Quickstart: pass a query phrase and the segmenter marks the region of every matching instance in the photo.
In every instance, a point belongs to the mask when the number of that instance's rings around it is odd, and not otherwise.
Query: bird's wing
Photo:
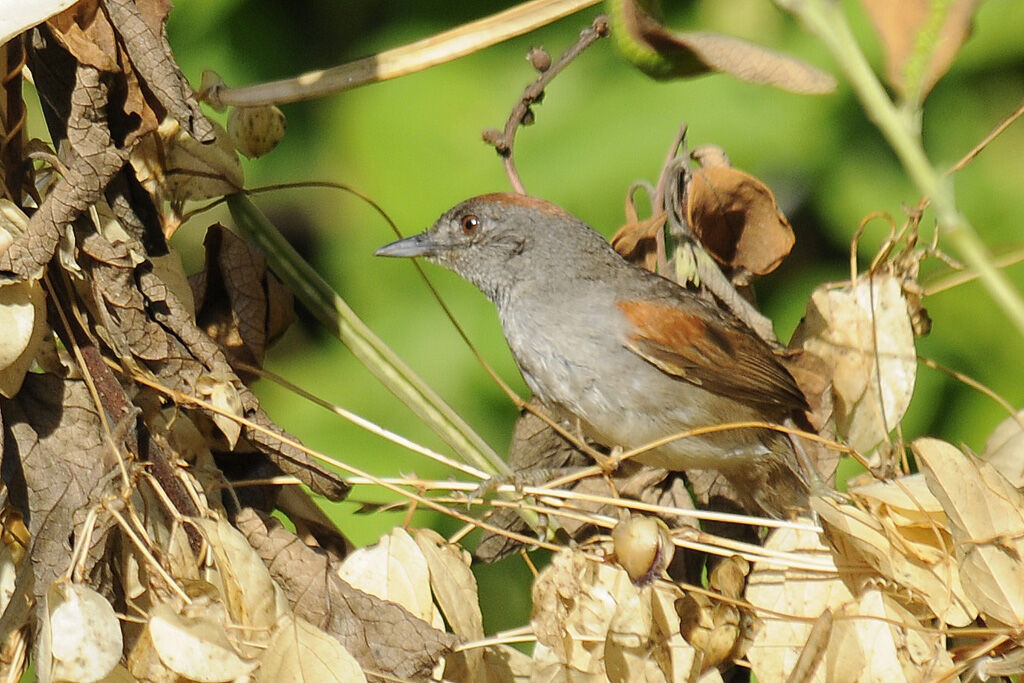
[[[689,310],[676,305],[640,300],[623,300],[617,303],[630,324],[631,333],[626,344],[629,349],[664,372],[716,393],[753,406],[776,406],[789,410],[807,411],[806,399],[791,375],[780,363],[771,349],[738,321],[732,320],[711,306]]]

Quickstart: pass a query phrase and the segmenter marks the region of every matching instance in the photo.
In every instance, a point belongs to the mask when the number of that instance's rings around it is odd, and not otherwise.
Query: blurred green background
[[[893,155],[845,85],[828,97],[797,96],[716,76],[659,85],[621,61],[610,41],[601,41],[554,81],[533,125],[518,134],[517,161],[527,190],[566,207],[609,237],[622,222],[625,190],[636,179],[654,180],[678,125],[688,122],[690,145],[713,143],[725,148],[735,165],[763,179],[775,191],[797,234],[797,248],[779,270],[758,284],[760,302],[784,341],[793,332],[814,286],[849,274],[849,242],[863,216],[885,210],[902,223],[902,209],[919,201]],[[349,183],[380,202],[407,235],[423,230],[445,209],[472,194],[509,189],[500,160],[479,138],[483,128],[501,127],[522,89],[535,75],[523,57],[533,44],[559,55],[601,9],[592,8],[531,34],[421,73],[306,103],[284,105],[290,128],[281,146],[264,159],[246,163],[247,186],[310,180]],[[385,222],[359,200],[340,192],[310,188],[260,195],[255,201],[306,249],[312,262],[364,320],[424,377],[499,452],[505,452],[517,412],[476,362],[408,263],[373,258],[374,248],[394,239]],[[509,2],[367,1],[176,0],[167,29],[180,66],[195,85],[204,69],[214,69],[233,87],[278,78],[340,63],[418,39],[504,8]],[[926,103],[923,124],[927,151],[940,165],[953,163],[1024,99],[1024,2],[989,0],[979,10],[973,35]],[[920,353],[978,379],[1019,407],[1024,401],[1023,342],[977,284],[968,284],[925,300],[935,328],[919,345]],[[446,447],[333,339],[297,325],[271,354],[267,367],[326,399],[445,453]],[[959,205],[995,253],[1008,253],[1024,242],[1018,202],[1024,195],[1024,124],[1012,126],[955,179]],[[263,380],[257,387],[270,414],[310,446],[382,476],[447,477],[449,473]],[[797,55],[835,73],[825,49],[766,0],[717,0],[669,7],[671,27],[727,32]],[[912,407],[903,425],[903,436],[935,435],[977,450],[1006,411],[979,393],[922,366]],[[426,264],[427,272],[483,354],[518,391],[526,393],[488,301],[457,277]],[[529,609],[528,572],[519,558],[478,569],[487,632],[526,623]],[[405,518],[402,513],[355,515],[356,503],[327,506],[356,544],[368,544]],[[226,213],[212,212],[187,223],[174,238],[191,271],[201,267],[201,241],[207,225],[218,219],[230,224]],[[873,64],[880,68],[880,46],[857,2],[846,2],[848,14]],[[874,221],[859,244],[862,264],[872,257],[888,229]],[[421,511],[414,522],[453,532],[453,522]],[[380,491],[359,487],[352,500],[387,500]],[[1024,285],[1024,266],[1008,270],[1017,286]],[[941,268],[929,262],[923,279]],[[921,224],[929,231],[935,223],[929,214]]]

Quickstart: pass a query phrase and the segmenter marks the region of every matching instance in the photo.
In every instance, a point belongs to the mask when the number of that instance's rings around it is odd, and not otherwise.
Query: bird
[[[508,346],[527,385],[556,418],[579,427],[585,436],[610,448],[635,449],[680,432],[738,422],[765,422],[778,425],[808,410],[806,398],[773,349],[732,313],[687,287],[625,261],[598,232],[557,205],[525,194],[493,193],[467,199],[445,212],[428,230],[381,247],[374,254],[387,257],[420,257],[453,271],[480,290],[495,305]],[[809,485],[793,442],[785,433],[762,426],[721,430],[672,440],[635,457],[642,464],[674,471],[714,469],[730,482],[747,511],[785,518],[807,507]]]

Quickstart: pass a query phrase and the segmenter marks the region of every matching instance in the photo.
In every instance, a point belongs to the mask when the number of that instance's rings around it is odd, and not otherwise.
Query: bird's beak
[[[407,257],[430,256],[436,254],[440,249],[427,231],[413,236],[402,239],[379,248],[375,252],[375,256],[396,257]]]

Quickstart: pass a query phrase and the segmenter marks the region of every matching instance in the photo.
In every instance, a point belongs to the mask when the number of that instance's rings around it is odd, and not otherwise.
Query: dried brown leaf
[[[128,327],[124,341],[130,348],[132,354],[144,359],[165,387],[198,398],[197,385],[204,375],[229,379],[241,403],[240,414],[259,427],[243,426],[242,432],[247,442],[264,454],[281,470],[298,478],[315,492],[334,500],[341,500],[349,490],[338,475],[319,465],[302,449],[283,440],[298,441],[272,422],[262,409],[255,394],[238,379],[218,345],[196,325],[190,313],[169,287],[150,269],[143,267],[130,270],[131,254],[143,248],[136,243],[102,244],[103,236],[93,233],[83,239],[83,250],[88,250],[100,263],[113,264],[115,258],[118,271],[108,276],[120,284],[110,289],[102,288],[95,294],[98,301],[108,298],[111,290],[125,301],[117,300],[133,317],[110,328]],[[139,294],[145,303],[144,310],[138,311]]]
[[[240,161],[224,129],[217,124],[212,124],[213,134],[212,144],[199,142],[185,131],[176,120],[169,118],[164,120],[153,134],[145,137],[132,153],[131,162],[142,185],[154,196],[165,199],[175,205],[180,205],[187,201],[218,197],[239,191],[244,186],[244,176]]]
[[[946,650],[944,634],[936,631],[926,632],[915,618],[890,597],[878,590],[867,590],[854,601],[845,605],[837,612],[825,657],[825,668],[828,681],[890,681],[894,683],[936,680],[940,672],[953,670],[953,662]]]
[[[865,452],[877,445],[899,422],[907,409],[915,385],[917,362],[914,337],[903,289],[895,277],[887,273],[877,273],[872,276],[860,276],[852,290],[848,285],[823,285],[812,294],[805,317],[794,334],[790,346],[818,356],[831,368],[837,433],[858,451]]]
[[[242,534],[223,518],[216,521],[205,519],[194,520],[195,525],[201,529],[213,553],[221,597],[227,608],[231,623],[245,628],[240,638],[234,639],[236,650],[245,657],[255,657],[258,653],[258,646],[266,642],[271,629],[278,619],[276,601],[276,590],[267,567]]]
[[[211,418],[226,438],[229,450],[234,450],[240,436],[242,427],[237,418],[241,418],[244,414],[240,396],[233,382],[234,376],[228,377],[221,373],[217,375],[211,373],[200,376],[196,381],[195,388],[197,395],[219,411],[212,413]]]
[[[261,368],[268,345],[283,333],[294,319],[291,294],[269,270],[263,254],[218,223],[208,228],[204,244],[206,251],[206,268],[192,279],[194,296],[198,305],[197,322],[224,350],[230,362],[236,366],[238,361]]]
[[[50,18],[47,22],[54,36],[79,62],[103,71],[112,72],[119,70],[118,59],[118,48],[114,30],[107,17],[100,9],[98,0],[81,0],[68,9]]]
[[[826,571],[814,571],[802,569],[781,569],[768,562],[755,563],[748,582],[746,596],[754,607],[794,616],[790,618],[757,612],[762,623],[747,654],[753,673],[762,681],[786,680],[798,661],[814,626],[805,619],[817,619],[827,609],[835,609],[852,600],[853,596],[838,576],[838,570]],[[832,555],[816,533],[782,528],[771,533],[765,543],[765,549],[805,554],[819,562],[831,563]],[[823,667],[818,666],[809,681],[825,681]]]
[[[181,302],[183,307],[194,317],[196,308],[195,302],[187,274],[185,272],[181,257],[178,251],[171,247],[167,254],[159,256],[149,256],[149,261],[152,267],[152,271],[156,277],[163,281],[168,288]]]
[[[150,683],[177,683],[181,680],[178,675],[169,669],[161,660],[153,644],[149,629],[145,628],[135,640],[128,654],[126,664],[132,680],[143,681]]]
[[[62,231],[101,197],[106,186],[120,170],[127,159],[130,148],[115,145],[111,135],[108,118],[110,86],[100,71],[88,65],[77,64],[73,90],[69,93],[70,105],[66,131],[68,145],[62,145],[62,159],[67,170],[56,183],[31,218],[26,233],[17,237],[0,258],[0,275],[7,279],[37,278],[56,250]],[[38,73],[37,60],[46,59],[41,49],[32,50],[33,59],[30,63],[34,73]],[[37,87],[46,92],[48,80],[37,81]],[[53,87],[63,88],[67,85],[62,83]]]
[[[832,376],[833,372],[830,364],[817,355],[799,350],[795,350],[788,353],[779,355],[778,359],[789,372],[806,398],[809,406],[806,416],[815,429],[823,435],[834,434],[834,426],[830,424],[833,416]],[[835,462],[819,468],[834,471],[838,463],[839,453],[831,450],[825,455],[834,458]]]
[[[353,588],[337,576],[327,556],[303,544],[296,536],[272,519],[263,519],[252,510],[242,510],[235,519],[238,527],[267,565],[273,578],[282,589],[297,616],[328,632],[340,642],[366,670],[380,671],[401,678],[427,677],[440,657],[448,653],[457,640],[451,635],[434,629],[399,606],[379,599]]]
[[[542,680],[576,680],[651,681],[688,680],[695,673],[693,649],[686,644],[679,632],[679,622],[672,605],[683,593],[669,583],[636,588],[623,569],[589,560],[577,552],[566,550],[555,554],[550,565],[541,572],[534,584],[532,626],[538,641],[533,654],[536,675]],[[684,670],[683,678],[674,677]]]
[[[275,631],[272,639],[262,657],[257,679],[268,683],[278,681],[293,681],[297,683],[360,683],[366,681],[364,673],[356,660],[338,641],[303,619],[287,615],[282,618]]]
[[[338,576],[354,588],[379,598],[402,606],[412,615],[439,628],[443,628],[443,623],[433,603],[430,587],[430,574],[426,558],[415,540],[402,527],[394,527],[390,533],[372,546],[357,549],[347,556],[338,569]]]
[[[102,0],[104,8],[121,40],[132,66],[129,83],[136,79],[144,85],[147,108],[156,110],[157,115],[136,133],[137,135],[154,130],[164,111],[176,120],[199,142],[208,143],[214,139],[214,131],[211,123],[202,112],[192,89],[182,74],[174,58],[163,27],[171,3],[166,0]]]
[[[116,461],[106,440],[92,398],[84,382],[77,380],[63,380],[51,375],[29,374],[15,399],[0,399],[0,410],[4,424],[3,453],[4,475],[11,497],[28,523],[32,541],[30,553],[37,590],[40,594],[59,576],[66,571],[71,549],[71,537],[75,529],[74,514],[89,503],[91,495],[103,492],[101,485],[116,468]]]
[[[655,78],[673,78],[693,76],[710,72],[722,72],[751,83],[769,85],[793,92],[807,94],[823,94],[834,90],[836,83],[834,77],[802,61],[733,37],[703,32],[676,32],[667,29],[649,13],[657,4],[648,0],[617,0],[610,5],[615,27],[613,36],[623,53],[636,65]]]
[[[881,39],[886,59],[886,80],[904,97],[911,96],[919,104],[949,68],[961,46],[969,36],[974,13],[981,0],[958,0],[942,3],[925,0],[902,0],[896,3],[885,0],[861,0]],[[937,18],[942,20],[940,24],[934,23]],[[921,54],[923,48],[931,51]]]
[[[475,577],[470,569],[471,560],[468,554],[457,545],[448,542],[435,531],[428,529],[419,529],[414,532],[415,541],[426,559],[429,568],[431,588],[444,615],[453,632],[465,640],[483,639],[484,633]]]
[[[918,439],[911,444],[918,464],[927,479],[929,488],[942,505],[948,518],[961,574],[970,578],[964,585],[966,593],[986,619],[1018,628],[1024,624],[1024,497],[991,465],[966,456],[954,446],[936,439]]]
[[[707,251],[720,263],[734,269],[742,269],[760,275],[773,271],[789,253],[795,241],[791,226],[779,209],[772,191],[757,178],[737,169],[721,166],[712,166],[695,170],[687,190],[687,221]]]
[[[865,485],[852,486],[848,491],[851,497],[865,508],[879,521],[890,520],[898,527],[914,527],[929,528],[936,527],[940,531],[949,532],[946,528],[946,517],[941,505],[928,488],[926,478],[919,473],[889,480],[878,480]],[[947,546],[942,552],[949,551]]]

